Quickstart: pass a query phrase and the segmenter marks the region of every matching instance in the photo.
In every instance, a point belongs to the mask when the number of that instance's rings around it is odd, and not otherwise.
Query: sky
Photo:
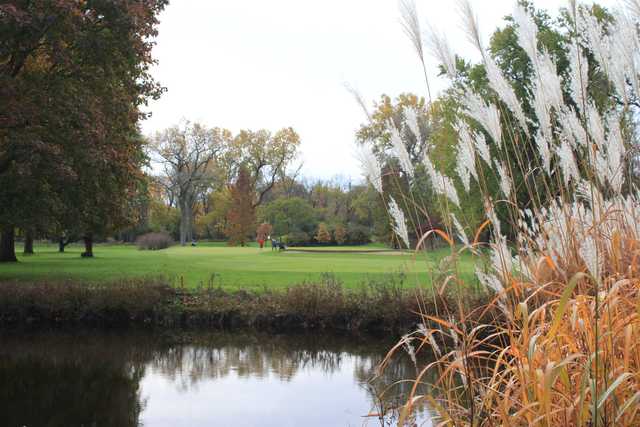
[[[283,127],[293,127],[301,136],[301,152],[297,162],[302,164],[301,175],[311,179],[360,179],[360,171],[355,155],[355,132],[366,119],[362,111],[345,87],[345,82],[358,90],[370,106],[383,94],[394,96],[407,92],[426,95],[424,77],[416,55],[400,24],[397,0],[173,0],[160,17],[159,35],[153,53],[159,63],[151,73],[168,90],[160,100],[151,102],[148,109],[153,115],[142,124],[144,134],[150,135],[185,119],[231,130],[235,133],[242,129],[267,129],[274,132]],[[480,56],[465,39],[455,0],[416,0],[423,30],[429,25],[445,34],[456,53],[468,59],[477,60]],[[501,19],[513,10],[514,0],[470,0],[477,14],[485,42],[496,28],[505,22]],[[447,81],[437,76],[437,62],[428,55],[426,63],[433,94],[447,87]],[[536,0],[535,6],[555,11],[566,1]],[[612,5],[615,0],[604,0],[599,4]]]

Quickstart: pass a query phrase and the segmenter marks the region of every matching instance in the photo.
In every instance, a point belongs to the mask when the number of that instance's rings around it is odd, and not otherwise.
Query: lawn
[[[68,279],[92,281],[108,281],[131,277],[159,276],[166,277],[174,283],[190,287],[211,284],[229,289],[260,289],[283,287],[307,281],[318,281],[323,273],[332,273],[349,288],[354,288],[370,280],[383,280],[391,275],[402,273],[406,275],[406,285],[429,285],[431,275],[437,268],[438,260],[449,254],[449,250],[439,250],[421,254],[393,252],[349,253],[347,247],[342,247],[341,253],[325,253],[321,250],[311,253],[297,253],[293,251],[277,252],[267,248],[261,250],[253,245],[249,247],[228,247],[222,244],[207,243],[192,247],[175,246],[161,251],[141,251],[132,245],[97,245],[94,249],[95,259],[80,258],[81,246],[69,245],[65,253],[58,253],[56,245],[36,245],[36,255],[19,257],[19,264],[0,264],[0,280],[14,279],[21,281],[62,280]],[[460,264],[462,275],[472,275],[473,265],[469,258],[464,258]],[[359,246],[351,249],[361,251],[367,248]],[[381,249],[372,245],[369,249]]]

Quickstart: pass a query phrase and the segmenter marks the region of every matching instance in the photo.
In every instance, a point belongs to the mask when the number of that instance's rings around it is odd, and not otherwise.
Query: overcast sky
[[[176,123],[182,118],[232,130],[265,128],[273,131],[290,125],[300,134],[302,142],[300,161],[304,164],[302,172],[306,177],[327,179],[338,176],[360,179],[358,164],[354,157],[354,132],[366,118],[344,86],[345,82],[357,88],[370,104],[384,93],[393,96],[406,92],[424,94],[426,90],[420,66],[410,44],[400,26],[397,0],[173,0],[160,17],[159,35],[153,56],[160,62],[152,73],[168,90],[159,101],[151,103],[152,118],[143,123],[143,132],[150,134]],[[477,59],[478,55],[466,41],[461,28],[455,0],[416,0],[423,26],[428,23],[445,32],[456,52],[467,58]],[[471,0],[479,19],[481,30],[487,41],[493,29],[504,24],[502,18],[513,10],[513,0]],[[446,81],[437,77],[436,62],[429,56],[430,80],[436,91],[446,87]],[[536,0],[536,6],[556,11],[566,1]],[[598,2],[605,5],[615,4],[613,0]]]

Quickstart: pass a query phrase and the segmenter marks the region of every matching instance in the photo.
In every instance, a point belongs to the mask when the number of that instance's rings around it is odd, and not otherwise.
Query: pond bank
[[[344,289],[339,282],[328,280],[319,284],[303,284],[290,287],[285,290],[254,293],[245,291],[229,292],[219,289],[186,290],[170,286],[162,281],[145,279],[123,281],[107,284],[93,284],[74,282],[30,283],[18,282],[0,282],[0,326],[30,325],[57,326],[75,325],[96,326],[150,326],[219,329],[249,328],[278,332],[301,330],[332,330],[358,333],[367,332],[405,332],[413,328],[419,320],[418,312],[433,314],[456,306],[451,298],[446,296],[433,297],[433,293],[424,289],[403,287],[395,283],[368,285],[357,291]],[[466,296],[474,304],[482,304],[487,296],[481,294]]]

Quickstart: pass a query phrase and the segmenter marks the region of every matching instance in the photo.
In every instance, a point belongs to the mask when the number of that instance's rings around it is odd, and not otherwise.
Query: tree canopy
[[[119,0],[35,2],[16,0],[0,4],[0,205],[7,207],[0,212],[0,224],[4,242],[16,229],[60,229],[74,224],[89,244],[93,233],[119,225],[125,220],[126,201],[136,185],[143,157],[141,139],[138,135],[138,120],[143,116],[140,106],[162,94],[162,89],[150,75],[149,68],[153,63],[151,52],[158,22],[157,15],[168,4],[166,0],[136,1]],[[0,260],[16,259],[3,243]],[[87,255],[92,255],[88,244]]]

